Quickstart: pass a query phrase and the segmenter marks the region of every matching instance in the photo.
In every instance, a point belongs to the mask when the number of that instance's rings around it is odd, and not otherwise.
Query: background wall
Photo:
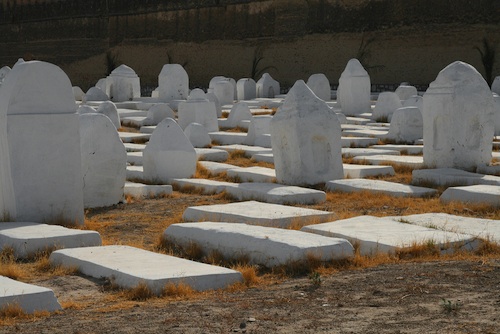
[[[20,57],[45,60],[61,66],[68,74],[74,85],[79,85],[85,90],[106,74],[111,66],[124,63],[132,67],[140,77],[144,86],[157,86],[157,77],[163,64],[170,62],[184,64],[190,76],[190,86],[206,87],[210,78],[218,74],[238,78],[251,76],[253,60],[262,58],[257,70],[270,66],[267,71],[285,86],[291,86],[296,79],[307,79],[310,74],[324,72],[335,86],[348,60],[353,57],[360,58],[371,74],[372,84],[396,84],[403,81],[425,86],[434,79],[439,71],[452,61],[461,60],[468,62],[484,73],[479,52],[475,47],[483,48],[483,38],[500,51],[500,0],[259,0],[167,0],[0,0],[0,66],[11,65]],[[498,56],[493,75],[500,75],[500,56]]]

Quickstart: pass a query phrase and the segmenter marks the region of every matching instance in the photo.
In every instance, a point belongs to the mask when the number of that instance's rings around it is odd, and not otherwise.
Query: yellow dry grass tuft
[[[260,283],[261,281],[258,275],[258,270],[256,266],[247,264],[238,264],[236,265],[231,267],[231,269],[241,272],[241,273],[243,277],[243,282],[246,287],[248,287],[256,285]]]
[[[162,295],[165,297],[169,297],[187,299],[185,298],[193,297],[196,293],[196,291],[190,286],[182,282],[178,282],[180,283],[169,283],[165,285]]]
[[[124,290],[124,294],[127,299],[135,301],[142,301],[147,300],[156,296],[145,282],[141,282],[133,288]]]

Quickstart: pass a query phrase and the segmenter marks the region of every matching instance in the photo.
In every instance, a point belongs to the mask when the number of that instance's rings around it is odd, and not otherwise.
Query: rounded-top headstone
[[[84,97],[85,94],[82,89],[78,86],[73,86],[72,88],[73,90],[73,94],[76,102],[77,101],[82,101]]]
[[[492,92],[498,94],[496,95],[500,95],[500,76],[496,76],[492,84],[491,89]]]
[[[83,101],[85,103],[88,101],[108,101],[109,99],[108,95],[98,87],[91,87],[84,96]]]
[[[350,77],[367,77],[368,73],[367,72],[359,61],[359,60],[354,58],[349,60],[344,70],[341,75],[341,78]]]
[[[378,122],[387,122],[391,120],[392,115],[397,109],[402,107],[402,104],[400,98],[396,93],[392,92],[383,92],[379,94],[375,107],[374,107],[372,115],[372,119]]]
[[[349,116],[354,116],[371,111],[370,110],[371,88],[370,78],[367,72],[362,65],[357,59],[351,59],[347,64],[339,79],[339,87],[337,93],[337,97],[342,109],[342,113]]]
[[[198,148],[202,148],[207,147],[211,144],[211,139],[206,128],[202,125],[198,123],[191,123],[185,128],[184,132],[187,137],[190,141],[193,146]]]
[[[208,101],[205,94],[203,90],[198,88],[196,88],[191,91],[187,100],[190,101],[198,101],[202,102],[204,101]]]
[[[110,75],[113,76],[130,77],[134,78],[138,76],[137,75],[135,71],[130,67],[126,65],[122,64],[113,70]]]
[[[121,127],[121,123],[117,109],[116,105],[113,102],[109,101],[105,101],[100,104],[96,111],[99,113],[103,114],[109,118],[112,122],[114,126],[118,129]]]
[[[179,64],[165,64],[162,69],[158,77],[159,86],[158,91],[159,99],[165,102],[169,102],[173,100],[183,100],[187,99],[189,92],[189,78],[187,73],[183,67]]]
[[[322,72],[317,74],[313,74],[308,78],[307,85],[319,98],[325,101],[331,100],[331,90],[330,83],[327,77]]]
[[[77,113],[81,115],[84,114],[92,113],[96,113],[97,111],[93,107],[86,105],[80,105],[77,110]]]
[[[8,79],[3,82],[2,86],[2,90],[9,99],[0,100],[0,109],[8,110],[8,115],[23,114],[67,114],[76,112],[76,106],[71,83],[67,75],[57,66],[49,63],[38,61],[30,61],[28,62],[16,63],[9,74]]]
[[[149,126],[156,125],[160,123],[162,121],[167,118],[175,118],[175,115],[173,111],[168,105],[169,104],[161,103],[160,104],[156,104],[149,108],[147,114],[147,116],[143,123],[144,125]]]
[[[404,101],[412,96],[417,95],[418,93],[416,87],[409,85],[405,84],[401,84],[395,91],[395,93],[399,96],[400,100]]]
[[[422,111],[423,109],[423,97],[418,95],[414,95],[407,99],[403,102],[403,107],[408,107],[412,106],[417,107]]]

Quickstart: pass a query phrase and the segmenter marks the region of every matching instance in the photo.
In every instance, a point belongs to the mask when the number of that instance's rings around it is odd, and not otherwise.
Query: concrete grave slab
[[[143,155],[142,151],[138,152],[127,152],[127,163],[137,166],[142,166],[143,156]]]
[[[198,160],[212,161],[215,162],[222,162],[227,160],[229,156],[228,152],[224,150],[211,148],[195,148]]]
[[[306,226],[302,227],[301,231],[309,232],[331,237],[344,238],[354,244],[359,244],[361,255],[376,254],[377,252],[386,253],[393,252],[401,248],[408,248],[416,244],[424,244],[431,241],[444,252],[459,248],[466,250],[475,250],[481,244],[476,237],[471,235],[444,231],[395,221],[390,218],[382,218],[370,216],[359,216],[352,218],[326,223]]]
[[[412,172],[412,183],[417,184],[428,184],[430,183],[436,186],[477,185],[481,184],[486,185],[493,185],[500,186],[500,177],[496,176],[479,174],[451,168],[441,168],[439,169],[428,169],[416,170]]]
[[[396,197],[421,197],[432,196],[438,191],[431,188],[426,188],[379,180],[363,179],[345,179],[343,180],[337,180],[326,182],[326,189],[330,191],[357,192],[366,191],[374,193],[381,193]]]
[[[347,164],[343,164],[344,176],[346,178],[363,178],[372,176],[395,175],[394,167],[390,166],[379,166],[365,165]]]
[[[493,185],[471,185],[473,186],[451,187],[447,188],[443,193],[440,198],[440,200],[446,203],[454,201],[464,202],[474,204],[488,204],[496,207],[500,207],[500,187]]]
[[[157,125],[150,125],[148,126],[141,126],[139,132],[140,130],[140,133],[148,134],[152,134],[157,127]]]
[[[229,132],[219,131],[217,132],[210,132],[209,134],[213,142],[215,142],[221,145],[242,144],[245,142],[247,134],[246,132]]]
[[[343,130],[342,133],[343,136],[350,136],[363,137],[380,138],[384,138],[388,135],[388,131],[382,130],[362,129],[358,129],[356,130]]]
[[[133,180],[139,182],[146,180],[144,179],[143,166],[127,166],[126,169],[126,179],[129,180]]]
[[[52,290],[42,287],[30,284],[23,283],[0,275],[0,310],[9,305],[19,305],[26,313],[30,314],[36,311],[45,311],[52,312],[62,309]]]
[[[187,246],[194,243],[200,246],[204,253],[208,254],[215,250],[222,253],[223,257],[230,258],[247,257],[251,263],[270,267],[298,261],[306,261],[309,256],[314,256],[323,261],[347,258],[353,256],[354,250],[351,244],[346,239],[332,238],[299,231],[234,223],[206,222],[199,223],[186,223],[170,225],[164,232],[164,238],[182,246]]]
[[[283,205],[265,203],[254,201],[245,201],[226,204],[198,206],[188,207],[183,214],[183,220],[191,222],[206,221],[245,223],[251,225],[255,225],[286,228],[296,224],[299,225],[305,225],[320,222],[325,222],[335,218],[335,214],[330,212]]]
[[[479,218],[467,217],[458,216],[444,213],[426,213],[424,214],[419,214],[403,216],[387,217],[395,220],[431,228],[434,228],[446,231],[463,233],[473,235],[477,237],[496,242],[500,242],[500,220],[483,219]]]
[[[258,162],[263,161],[261,162],[266,162],[274,164],[274,155],[271,153],[259,153],[252,155],[252,159]]]
[[[372,155],[381,155],[379,154],[388,155],[400,155],[400,151],[396,150],[383,149],[365,148],[342,148],[342,156],[344,157],[348,157]]]
[[[129,109],[119,108],[119,104],[117,103],[114,104],[117,106],[117,111],[120,118],[121,119],[123,119],[133,117],[147,117],[147,110]]]
[[[274,169],[263,167],[253,166],[255,167],[239,167],[235,169],[231,169],[227,170],[227,176],[232,177],[239,178],[243,182],[252,182],[271,183],[276,180],[276,174]]]
[[[272,153],[272,149],[271,148],[267,148],[256,146],[252,146],[240,144],[234,144],[232,145],[226,145],[214,146],[211,148],[216,149],[221,149],[226,151],[230,153],[234,151],[244,151],[247,157],[251,157],[255,154],[262,153]]]
[[[368,147],[377,144],[379,140],[378,138],[363,137],[349,136],[342,136],[341,139],[342,147]]]
[[[229,269],[197,262],[126,246],[114,246],[91,247],[59,250],[52,253],[50,259],[52,264],[77,267],[82,274],[97,278],[105,277],[112,278],[118,286],[126,288],[133,288],[143,282],[156,294],[161,294],[165,285],[171,283],[176,284],[183,283],[198,291],[224,288],[232,284],[242,281],[242,276],[239,272]]]
[[[92,246],[97,246],[101,245],[101,238],[98,232],[85,230],[72,229],[56,225],[52,225],[24,222],[6,222],[0,224],[0,250],[9,247],[13,248],[15,256],[19,258],[24,258],[34,255],[38,252],[54,247],[59,248],[70,248]]]
[[[374,165],[378,165],[388,163],[392,163],[403,166],[407,166],[413,168],[423,168],[423,156],[405,156],[383,155],[372,155],[370,156],[358,156],[353,158],[353,162],[359,162],[364,161]]]
[[[370,118],[358,117],[346,116],[347,124],[356,124],[361,125],[366,124],[372,122],[371,116]]]
[[[136,141],[141,141],[145,142],[149,140],[151,136],[150,134],[139,133],[127,132],[120,132],[122,131],[118,132],[120,139],[125,143],[132,143]]]
[[[234,187],[238,185],[238,183],[226,182],[207,179],[195,179],[179,178],[171,179],[170,182],[172,185],[181,188],[193,188],[200,191],[205,194],[211,194],[220,193],[224,191],[229,187]]]
[[[145,149],[146,145],[142,144],[126,143],[124,143],[125,148],[127,152],[141,152]]]
[[[201,161],[197,162],[203,167],[213,174],[217,174],[231,170],[241,168],[239,167],[234,165],[223,163],[208,161]]]
[[[423,145],[403,145],[388,144],[384,145],[374,145],[370,147],[376,149],[380,149],[395,150],[400,151],[401,155],[421,155],[423,152]]]
[[[141,116],[137,116],[133,117],[126,117],[120,118],[122,126],[138,128],[141,128],[143,125],[146,118],[147,117]]]
[[[326,194],[322,191],[294,186],[289,186],[272,183],[242,183],[234,187],[227,187],[226,192],[241,201],[248,200],[256,200],[269,203],[282,204],[315,204],[324,202],[326,199]]]
[[[125,196],[131,196],[137,198],[153,198],[161,196],[166,195],[172,194],[172,185],[148,185],[140,183],[127,182],[125,183],[124,192]]]

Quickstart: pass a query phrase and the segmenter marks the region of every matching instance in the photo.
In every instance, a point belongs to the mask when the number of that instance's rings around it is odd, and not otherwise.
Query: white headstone
[[[260,115],[252,117],[248,130],[247,135],[245,142],[246,145],[251,145],[263,147],[271,147],[270,136],[270,126],[273,116],[269,115]]]
[[[243,78],[237,81],[237,100],[248,100],[255,99],[256,97],[256,83],[253,79],[249,78]]]
[[[96,113],[96,109],[93,108],[93,107],[86,105],[80,105],[77,110],[78,115],[79,114],[92,113]]]
[[[318,74],[314,74],[310,76],[307,82],[308,87],[316,94],[316,96],[325,101],[330,101],[331,99],[331,90],[330,83],[328,79],[324,74],[320,73]]]
[[[141,96],[140,85],[140,79],[137,75],[133,69],[125,65],[121,65],[113,70],[110,75],[107,79],[110,91],[110,97],[112,101],[117,102],[129,101]]]
[[[379,94],[374,110],[373,108],[372,118],[376,121],[380,121],[387,122],[391,120],[392,115],[396,109],[403,107],[401,101],[399,97],[396,93],[390,92],[383,92]]]
[[[213,92],[218,99],[221,105],[233,104],[234,100],[234,88],[232,84],[228,79],[225,80],[220,80],[214,83],[212,88]]]
[[[73,90],[73,94],[76,102],[77,101],[82,101],[84,97],[85,94],[81,88],[77,86],[73,86],[72,88]],[[0,84],[1,82],[2,81],[0,77]],[[1,77],[1,73],[0,75]]]
[[[79,123],[71,82],[64,72],[58,66],[38,61],[18,63],[12,70],[2,86],[0,93],[0,114],[7,115],[8,142],[10,157],[12,179],[16,204],[18,221],[44,222],[65,221],[69,223],[83,223],[84,218]],[[2,158],[2,163],[7,158]]]
[[[180,126],[172,118],[165,118],[157,127],[153,133],[148,144],[144,150],[143,155],[144,178],[150,181],[167,183],[170,178],[188,178],[195,174],[197,158],[194,148]]]
[[[95,113],[80,115],[80,139],[82,159],[84,206],[86,208],[102,207],[116,204],[123,199],[126,170],[127,155],[125,147],[120,139],[116,128],[109,118],[102,114]]]
[[[5,67],[0,68],[0,85],[1,85],[5,78],[11,70],[12,69],[8,66],[3,66]]]
[[[173,111],[168,105],[164,103],[159,103],[161,104],[156,104],[149,108],[148,110],[146,119],[143,121],[143,125],[148,126],[153,126],[158,124],[166,118],[175,118],[175,115]]]
[[[495,130],[494,134],[495,136],[499,136],[500,134],[500,96],[494,93],[493,94],[495,111],[494,114],[494,122]]]
[[[276,94],[277,95],[280,94],[280,86],[279,82],[273,79],[269,73],[264,73],[261,78],[260,78],[256,84],[256,92],[257,98],[274,98]]]
[[[222,115],[222,110],[221,105],[216,95],[212,92],[208,92],[205,94],[207,99],[211,102],[213,102],[216,108],[217,117],[221,117]]]
[[[108,117],[112,122],[116,129],[122,128],[121,127],[121,122],[118,113],[116,105],[112,102],[110,101],[106,101],[102,103],[101,103],[97,109],[96,113],[100,113]]]
[[[211,139],[206,128],[202,125],[198,123],[191,123],[185,128],[184,132],[186,136],[190,141],[193,146],[197,148],[201,148],[208,147],[211,143]]]
[[[474,170],[479,165],[489,164],[492,157],[492,141],[494,134],[494,103],[492,94],[486,82],[478,71],[472,66],[463,62],[457,61],[444,68],[430,85],[423,98],[423,105],[424,145],[423,154],[424,164],[431,168],[456,168],[466,170]]]
[[[98,80],[95,86],[96,87],[100,89],[102,91],[109,97],[110,93],[110,88],[108,83],[108,79],[106,78],[102,78]]]
[[[108,95],[107,95],[104,91],[97,87],[91,87],[87,92],[83,98],[81,102],[85,103],[89,101],[108,101],[109,99]]]
[[[492,84],[491,89],[492,92],[498,94],[496,95],[500,95],[500,76],[496,76]]]
[[[228,127],[234,127],[241,126],[241,121],[246,120],[250,120],[252,119],[252,115],[247,103],[243,102],[239,102],[235,104],[234,104],[228,116],[227,121],[225,124]]]
[[[423,108],[423,97],[418,95],[414,95],[404,101],[403,102],[403,107],[411,107],[409,106],[418,107],[422,112]]]
[[[337,92],[337,96],[342,108],[342,113],[349,116],[353,116],[368,112],[370,111],[371,85],[369,75],[357,59],[350,59],[339,79],[339,88]]]
[[[282,105],[274,116],[271,122],[271,139],[275,165],[276,175],[278,182],[291,185],[316,184],[343,178],[343,169],[341,151],[341,126],[336,114],[308,88],[304,81],[298,80],[289,92]]]
[[[401,101],[402,101],[406,100],[412,96],[417,95],[418,95],[418,91],[417,91],[416,87],[405,84],[401,84],[395,91]]]
[[[183,100],[187,99],[189,92],[189,78],[187,73],[181,65],[177,64],[165,64],[162,69],[159,75],[158,79],[159,85],[158,89],[159,93],[159,99],[164,102],[169,102],[173,100]]]
[[[184,129],[191,123],[198,123],[205,127],[208,132],[215,132],[219,131],[216,108],[214,103],[209,101],[206,97],[204,92],[200,89],[193,89],[190,94],[187,101],[179,103],[178,110],[178,124]]]
[[[422,139],[423,135],[423,123],[422,114],[419,108],[415,107],[403,107],[396,110],[393,115],[391,121],[388,136],[392,139],[399,143],[412,143],[419,139]]]

